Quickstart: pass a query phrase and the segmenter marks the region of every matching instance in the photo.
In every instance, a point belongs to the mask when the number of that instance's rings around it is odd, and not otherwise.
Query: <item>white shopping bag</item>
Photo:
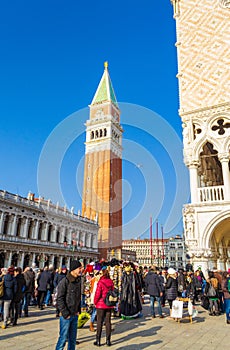
[[[184,301],[174,300],[172,304],[172,310],[171,317],[176,318],[182,318],[183,312],[183,302]]]

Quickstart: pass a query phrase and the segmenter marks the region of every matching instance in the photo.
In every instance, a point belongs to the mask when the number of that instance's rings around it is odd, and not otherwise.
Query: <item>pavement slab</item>
[[[158,317],[151,319],[149,302],[147,301],[143,306],[143,317],[131,320],[123,320],[120,318],[112,318],[112,325],[114,329],[111,339],[112,343],[111,349],[122,350],[140,350],[144,349],[148,350],[152,349],[171,350],[229,350],[230,332],[230,325],[226,324],[226,320],[225,315],[215,316],[209,316],[208,312],[199,305],[197,305],[198,314],[191,324],[188,318],[183,318],[179,323],[169,317],[169,309],[167,306],[163,309],[165,317],[162,319]],[[17,326],[10,326],[5,329],[0,329],[0,350],[45,350],[55,349],[59,331],[59,320],[55,316],[55,308],[49,307],[44,310],[39,310],[35,307],[30,307],[29,314],[30,316],[26,318],[19,318]],[[89,350],[98,349],[92,344],[95,340],[95,333],[89,332],[89,322],[87,322],[84,327],[78,330],[78,339],[80,344],[76,346],[77,350]],[[103,328],[101,343],[105,347],[105,331]]]

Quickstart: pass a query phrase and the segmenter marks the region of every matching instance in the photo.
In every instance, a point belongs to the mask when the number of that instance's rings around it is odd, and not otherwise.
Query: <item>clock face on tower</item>
[[[230,9],[230,0],[220,0],[220,5],[222,8],[226,8]]]

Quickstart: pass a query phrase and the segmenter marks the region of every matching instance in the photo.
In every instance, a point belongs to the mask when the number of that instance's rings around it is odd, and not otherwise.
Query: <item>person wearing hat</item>
[[[68,350],[75,350],[76,346],[76,342],[78,321],[78,316],[81,312],[81,279],[82,265],[79,260],[73,260],[70,265],[70,269],[66,277],[62,279],[58,285],[57,302],[57,306],[60,311],[60,325],[59,336],[58,341],[56,346],[56,350],[63,350],[68,339]]]
[[[0,301],[0,308],[3,301],[4,303],[4,312],[3,310],[4,318],[3,323],[1,327],[4,329],[7,327],[7,323],[9,316],[10,310],[10,306],[14,296],[16,293],[17,289],[17,285],[16,280],[14,277],[14,270],[15,270],[14,266],[10,266],[8,269],[7,273],[4,277],[4,292],[3,297]]]
[[[175,269],[173,268],[169,268],[168,271],[166,286],[165,285],[166,290],[166,294],[170,309],[170,315],[171,317],[172,310],[172,306],[173,300],[175,300],[178,296],[178,288],[177,273]]]

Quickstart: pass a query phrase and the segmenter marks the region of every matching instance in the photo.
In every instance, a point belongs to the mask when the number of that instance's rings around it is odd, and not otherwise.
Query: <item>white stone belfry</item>
[[[183,213],[185,240],[191,260],[195,270],[200,265],[205,275],[209,269],[215,268],[225,270],[230,267],[230,68],[230,51],[229,47],[230,33],[230,1],[222,0],[202,0],[198,1],[190,0],[171,0],[173,5],[177,36],[178,74],[180,105],[179,113],[182,120],[184,152],[184,161],[189,170],[190,177],[191,203],[184,205]]]

